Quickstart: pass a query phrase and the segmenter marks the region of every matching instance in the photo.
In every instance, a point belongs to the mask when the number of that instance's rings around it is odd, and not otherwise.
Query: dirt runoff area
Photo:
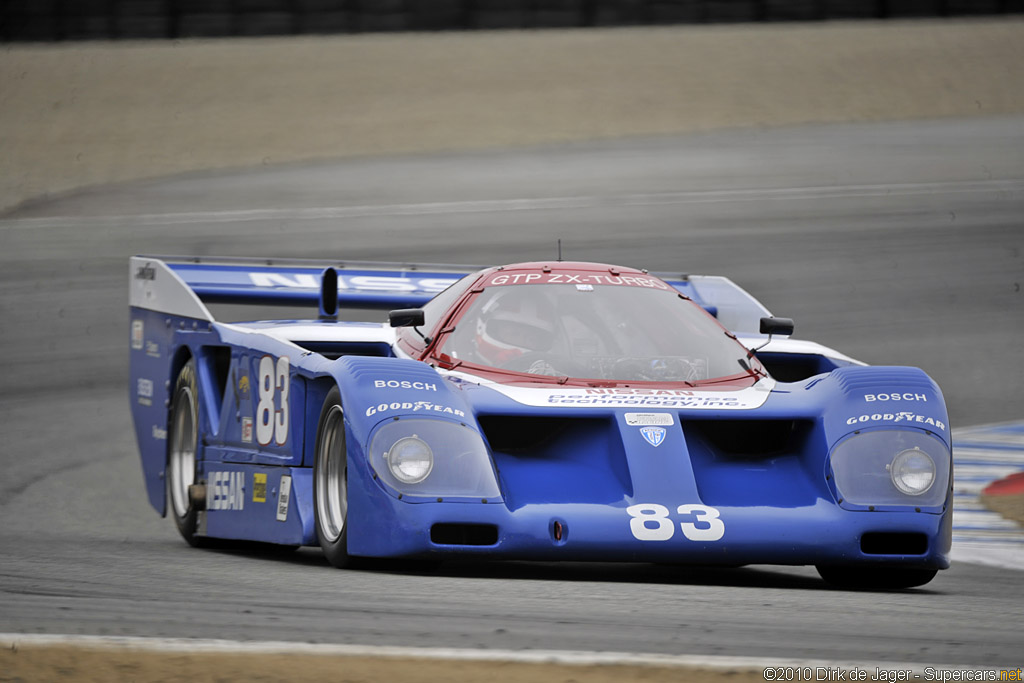
[[[761,669],[738,666],[734,668],[685,668],[678,666],[604,664],[586,665],[500,661],[479,661],[296,654],[147,652],[132,648],[32,645],[0,650],[0,683],[67,681],[73,683],[115,683],[121,681],[219,683],[278,681],[292,683],[336,682],[343,683],[376,683],[382,681],[402,683],[482,683],[488,681],[507,683],[764,683]]]
[[[967,21],[866,22],[377,35],[43,45],[7,44],[0,50],[0,211],[25,201],[88,186],[194,171],[322,159],[552,143],[636,135],[671,134],[736,127],[1024,113],[1024,16]]]

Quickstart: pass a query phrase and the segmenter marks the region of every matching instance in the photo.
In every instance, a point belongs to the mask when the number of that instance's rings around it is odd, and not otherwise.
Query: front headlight
[[[411,417],[383,422],[372,438],[369,451],[370,464],[380,480],[395,492],[407,496],[421,496],[425,498],[451,498],[500,499],[500,492],[490,456],[480,434],[470,426],[442,419]]]
[[[834,449],[830,457],[831,469],[836,489],[844,506],[905,506],[922,507],[941,506],[945,501],[950,478],[950,451],[939,438],[922,430],[912,429],[877,429],[863,431],[845,438]]]
[[[433,454],[429,446],[416,435],[399,439],[384,456],[393,475],[403,483],[414,484],[421,482],[429,475],[433,467]]]
[[[902,492],[914,496],[919,496],[927,492],[935,482],[936,467],[934,462],[928,454],[918,448],[914,447],[900,452],[894,458],[889,468],[893,484]]]

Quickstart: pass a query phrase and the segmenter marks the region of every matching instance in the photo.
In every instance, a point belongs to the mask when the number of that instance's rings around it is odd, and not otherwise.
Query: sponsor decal
[[[398,380],[374,380],[374,388],[413,389],[427,391],[437,391],[436,384],[418,381]]]
[[[245,491],[244,483],[245,477],[243,472],[236,471],[232,472],[212,472],[208,473],[207,494],[207,511],[228,511],[233,510],[240,511],[244,509]]]
[[[593,285],[585,284],[577,284],[575,288],[579,291],[591,292],[594,291]]]
[[[537,407],[551,406],[570,407],[649,408],[703,410],[746,410],[759,408],[767,399],[775,385],[774,380],[765,379],[753,386],[744,389],[723,391],[664,389],[616,388],[601,389],[597,388],[577,389],[503,386],[498,383],[487,386],[522,404]]]
[[[253,502],[263,503],[266,502],[266,489],[267,475],[264,473],[254,473],[253,478]]]
[[[366,413],[367,417],[392,411],[415,412],[425,412],[447,414],[459,417],[465,417],[464,411],[445,406],[434,404],[424,401],[418,401],[414,402],[400,402],[384,403],[367,408]]]
[[[145,352],[147,356],[154,358],[160,358],[160,352],[158,343],[153,341],[145,341]]]
[[[338,290],[410,292],[439,293],[455,282],[458,278],[414,278],[394,276],[348,276],[339,272],[337,279]],[[249,272],[249,277],[252,284],[258,287],[300,289],[320,289],[320,276],[307,273],[295,273]]]
[[[545,273],[530,273],[502,274],[493,275],[487,285],[542,284],[576,284],[578,289],[580,285],[604,285],[629,286],[667,290],[672,289],[669,285],[655,278],[642,276],[619,276],[599,274],[567,274]]]
[[[137,381],[137,400],[139,404],[151,407],[154,387],[152,380],[143,378],[139,378]]]
[[[135,279],[140,280],[144,280],[155,281],[156,273],[156,269],[148,264],[137,268],[135,275]]]
[[[917,394],[916,393],[888,393],[868,394],[864,396],[865,402],[905,401],[916,401],[927,402],[927,396],[924,394]]]
[[[247,394],[250,392],[250,381],[247,375],[242,375],[238,381],[238,389],[240,393]]]
[[[624,414],[628,426],[669,426],[674,425],[674,416],[670,413],[641,413],[629,412]]]
[[[140,350],[143,348],[144,340],[144,322],[141,320],[132,320],[131,327],[131,348],[134,350]]]
[[[253,443],[253,417],[242,417],[241,424],[241,441],[244,443]]]
[[[639,430],[644,439],[654,447],[660,446],[664,440],[666,435],[666,428],[661,427],[646,426],[648,427],[643,427]]]
[[[909,412],[899,412],[897,413],[878,413],[847,418],[846,424],[851,426],[860,423],[884,421],[886,422],[905,423],[923,424],[935,427],[944,431],[946,427],[944,423],[931,417],[916,414]]]
[[[152,437],[157,440],[167,440],[167,430],[153,424],[152,430]]]
[[[283,522],[287,521],[291,484],[291,477],[288,475],[282,475],[280,481],[276,517],[277,521]]]

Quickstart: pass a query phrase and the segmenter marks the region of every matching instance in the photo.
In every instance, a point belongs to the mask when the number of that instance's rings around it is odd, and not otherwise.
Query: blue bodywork
[[[313,460],[320,410],[333,386],[341,392],[348,459],[348,553],[359,556],[388,557],[474,556],[546,560],[623,560],[737,565],[749,563],[875,565],[946,569],[951,540],[950,428],[941,391],[920,369],[901,367],[866,367],[823,356],[801,359],[818,372],[793,382],[774,382],[757,408],[687,407],[687,400],[660,402],[641,392],[567,406],[555,389],[525,403],[513,392],[395,355],[382,326],[332,321],[275,321],[245,326],[132,305],[131,404],[149,502],[165,514],[169,406],[176,376],[190,358],[198,370],[200,442],[195,472],[208,488],[200,529],[208,537],[315,546]],[[372,464],[374,438],[385,429],[413,432],[426,421],[440,421],[483,441],[499,495],[421,495],[389,483]],[[878,442],[925,444],[946,471],[943,489],[927,503],[847,501],[830,459],[844,443],[873,434]],[[264,302],[283,296],[314,304],[320,293],[311,287],[248,292],[237,265],[199,267],[172,263],[170,269],[204,300],[235,300],[249,296]],[[433,294],[408,287],[402,292],[341,292],[342,304],[419,305]],[[415,272],[431,289],[456,279],[450,272]],[[323,269],[278,270],[297,284],[312,284],[294,278]],[[287,387],[277,384],[268,368],[287,370]],[[319,332],[315,343],[290,333],[295,328]],[[658,435],[645,434],[637,419],[661,425]],[[599,389],[574,389],[571,396],[608,396]],[[367,269],[354,277],[373,278],[380,272]],[[716,301],[700,302],[714,312]]]

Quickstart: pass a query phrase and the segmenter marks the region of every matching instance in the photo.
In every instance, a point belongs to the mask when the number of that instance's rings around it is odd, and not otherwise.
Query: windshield
[[[449,335],[441,343],[439,350],[454,360],[524,373],[615,381],[695,382],[740,374],[747,351],[696,305],[679,297],[676,291],[633,286],[576,284],[519,284],[512,286],[490,286],[480,293]]]

